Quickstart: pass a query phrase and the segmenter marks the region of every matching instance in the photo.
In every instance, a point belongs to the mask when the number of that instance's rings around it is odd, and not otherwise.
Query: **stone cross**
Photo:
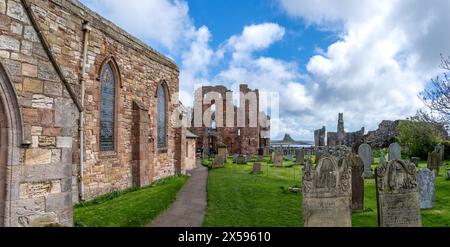
[[[369,144],[363,143],[365,144],[361,144],[358,149],[358,154],[362,160],[364,164],[364,173],[363,173],[365,178],[371,178],[373,177],[373,173],[371,170],[371,166],[373,163],[373,153],[372,149]]]
[[[394,143],[390,144],[389,148],[388,161],[395,160],[400,160],[401,158],[401,148],[399,144],[397,143]]]
[[[302,204],[303,222],[305,227],[352,227],[352,222],[351,198],[352,191],[351,184],[351,168],[346,164],[339,166],[335,157],[328,155],[323,155],[315,168],[309,160],[303,169],[302,192]]]
[[[417,179],[419,188],[420,198],[420,208],[423,209],[434,208],[435,198],[435,173],[426,168],[421,170],[417,173]]]
[[[376,180],[378,219],[379,227],[421,227],[421,220],[419,188],[416,175],[416,167],[412,162],[400,160],[392,160],[382,165],[377,167],[375,172]]]

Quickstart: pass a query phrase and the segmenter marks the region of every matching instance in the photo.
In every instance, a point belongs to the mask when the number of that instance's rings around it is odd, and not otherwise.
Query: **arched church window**
[[[116,85],[117,79],[112,65],[110,62],[105,64],[102,68],[100,78],[101,87],[100,104],[100,151],[115,151],[115,113],[116,91]]]
[[[164,83],[162,83],[159,87],[157,93],[157,145],[159,149],[163,149],[167,147],[167,100],[166,89]]]

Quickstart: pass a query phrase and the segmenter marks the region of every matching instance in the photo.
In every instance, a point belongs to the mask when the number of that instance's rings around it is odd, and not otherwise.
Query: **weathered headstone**
[[[386,162],[386,158],[384,153],[381,149],[380,152],[380,162],[379,162],[381,165],[385,163]]]
[[[369,144],[363,143],[365,144],[361,144],[358,149],[358,154],[362,160],[364,164],[364,172],[363,174],[365,178],[372,178],[374,175],[372,171],[371,170],[371,166],[373,163],[373,153],[372,149]]]
[[[304,165],[305,164],[304,159],[305,159],[304,150],[302,149],[298,149],[296,152],[296,164],[300,165]]]
[[[292,161],[292,155],[290,154],[288,154],[286,158],[288,161]]]
[[[224,167],[225,163],[225,157],[220,155],[216,155],[213,162],[212,168],[215,168]]]
[[[237,159],[237,164],[239,164],[243,165],[247,164],[248,158],[247,160],[247,155],[239,155]]]
[[[420,208],[423,209],[434,208],[435,196],[435,173],[426,168],[421,170],[417,173],[417,180],[419,188],[420,198]]]
[[[392,160],[376,168],[376,184],[377,196],[378,218],[379,227],[421,227],[421,219],[419,193],[419,187],[417,182],[415,165],[408,161],[398,160]]]
[[[254,174],[258,174],[261,173],[261,163],[257,162],[253,164],[253,169],[252,173]]]
[[[224,144],[219,144],[218,147],[218,155],[220,156],[227,157],[228,155],[227,146]]]
[[[237,164],[237,159],[238,161],[239,154],[235,154],[231,157],[233,157],[233,163],[236,164]]]
[[[438,152],[434,151],[430,153],[429,152],[427,164],[427,168],[432,171],[435,171],[436,176],[440,175],[439,174],[440,166],[440,155]]]
[[[327,155],[323,155],[317,164],[314,168],[310,161],[307,162],[303,170],[302,191],[303,198],[302,201],[302,208],[304,227],[351,227],[352,223],[351,196],[352,191],[351,186],[351,168],[346,165],[339,167],[337,161],[334,157]]]
[[[399,144],[397,143],[394,143],[390,144],[389,148],[388,161],[395,160],[400,160],[401,158],[401,148]]]
[[[351,206],[352,210],[364,210],[364,178],[363,174],[364,170],[364,164],[362,160],[358,155],[352,153],[347,155],[342,159],[340,161],[340,166],[346,166],[351,167],[352,175],[352,202]]]
[[[439,162],[439,166],[442,166],[443,164],[443,162],[445,158],[445,149],[444,145],[440,144],[436,146],[435,149],[436,152],[439,153],[440,160]]]
[[[283,166],[283,153],[281,151],[277,151],[273,153],[272,158],[272,164],[275,166],[279,167]]]

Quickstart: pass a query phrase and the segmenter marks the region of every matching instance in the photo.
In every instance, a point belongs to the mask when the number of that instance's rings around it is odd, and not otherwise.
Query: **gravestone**
[[[419,187],[417,181],[415,165],[408,161],[398,160],[392,160],[376,168],[376,187],[377,195],[378,223],[380,227],[421,227],[420,199],[419,198]]]
[[[440,166],[440,155],[438,152],[434,151],[430,153],[429,152],[427,163],[427,168],[432,171],[435,171],[436,176],[440,175],[439,174]]]
[[[279,151],[277,151],[273,153],[272,158],[272,164],[275,166],[279,167],[283,166],[283,153]]]
[[[401,158],[401,148],[399,144],[397,143],[394,143],[390,144],[389,148],[388,161],[395,160],[400,160]]]
[[[420,208],[423,209],[434,208],[435,196],[435,173],[426,168],[421,170],[417,173],[417,180],[419,188],[420,200]]]
[[[381,165],[385,163],[386,162],[386,158],[384,153],[381,149],[380,152],[380,162],[379,162]]]
[[[236,164],[237,164],[237,160],[239,156],[239,154],[234,154],[233,157],[233,163]]]
[[[260,174],[261,172],[261,163],[257,162],[253,164],[253,169],[252,173],[255,174]]]
[[[237,158],[237,164],[243,165],[247,164],[248,158],[247,160],[247,155],[239,155]]]
[[[445,158],[445,149],[444,145],[439,144],[439,145],[436,146],[435,149],[436,152],[439,153],[440,160],[439,165],[442,166],[443,164],[443,162]]]
[[[340,166],[346,166],[351,167],[352,177],[351,182],[352,180],[352,201],[351,208],[355,211],[364,209],[364,178],[363,174],[364,170],[364,164],[361,158],[357,154],[350,153],[340,160]]]
[[[373,163],[373,153],[372,149],[369,144],[363,143],[365,144],[361,144],[358,149],[358,154],[362,160],[364,164],[364,172],[363,174],[365,178],[372,178],[374,175],[372,171],[371,170],[371,166]]]
[[[307,227],[352,227],[351,195],[352,191],[351,186],[351,168],[345,164],[339,168],[336,158],[329,155],[323,155],[315,167],[308,160],[303,170],[302,191],[302,210],[304,226]]]
[[[303,165],[305,164],[304,159],[305,159],[304,150],[302,149],[298,149],[296,152],[296,164],[299,165]]]
[[[286,158],[288,161],[292,161],[292,155],[290,154],[288,154]]]
[[[218,145],[218,155],[225,157],[229,156],[228,155],[227,146],[224,144],[222,143]]]
[[[220,155],[216,155],[213,162],[212,168],[217,168],[224,167],[225,163],[225,157]]]

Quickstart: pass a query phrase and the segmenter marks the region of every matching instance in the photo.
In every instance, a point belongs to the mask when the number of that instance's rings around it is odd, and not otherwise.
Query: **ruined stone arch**
[[[18,184],[13,184],[13,173],[12,165],[18,165],[19,161],[20,147],[23,142],[22,129],[22,123],[20,109],[14,88],[4,67],[0,61],[0,226],[7,226],[11,225],[9,221],[10,217],[9,217],[11,209],[9,204],[12,200],[12,195],[11,191],[14,186],[18,188]]]

